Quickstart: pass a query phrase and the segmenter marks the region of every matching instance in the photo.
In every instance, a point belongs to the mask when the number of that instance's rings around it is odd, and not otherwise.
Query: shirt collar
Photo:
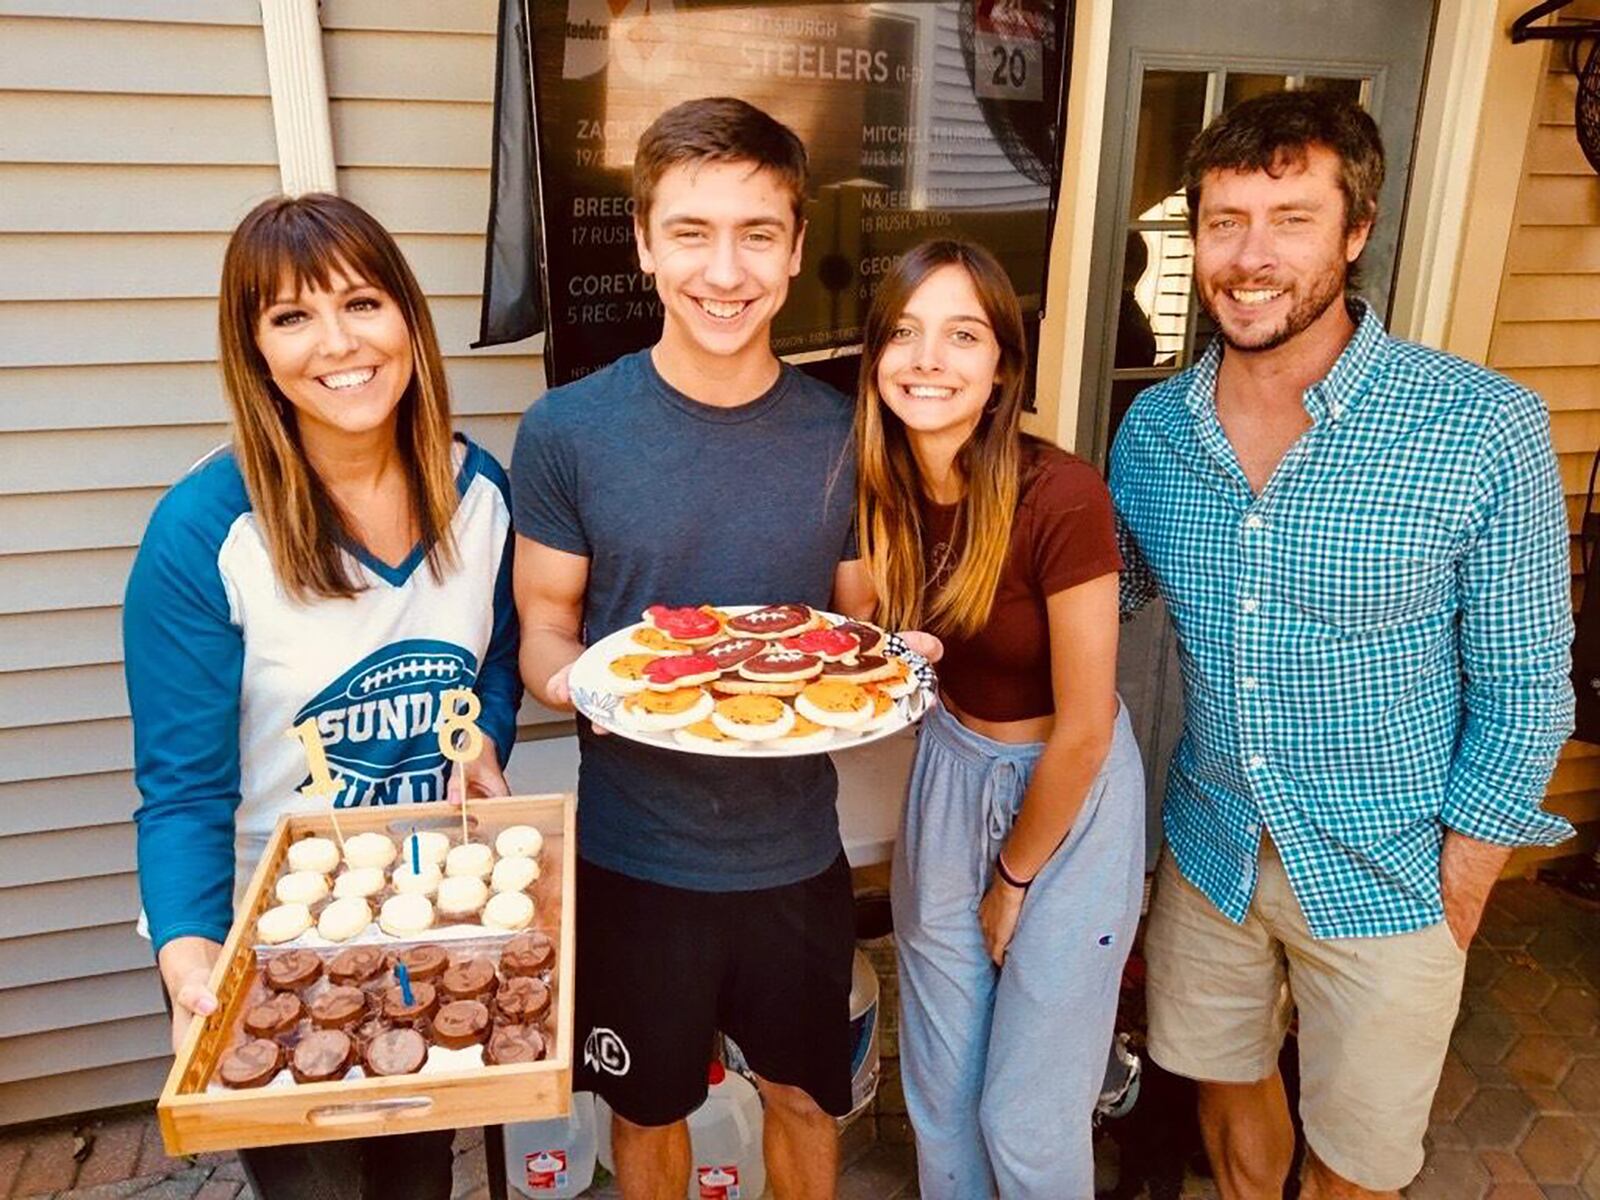
[[[1366,394],[1369,379],[1379,364],[1387,335],[1377,313],[1365,299],[1353,296],[1348,302],[1357,326],[1353,336],[1325,377],[1306,390],[1304,400],[1307,411],[1316,425],[1325,420],[1338,421]],[[1216,383],[1225,344],[1220,334],[1214,337],[1196,364],[1185,400],[1190,411],[1198,419],[1214,412]]]

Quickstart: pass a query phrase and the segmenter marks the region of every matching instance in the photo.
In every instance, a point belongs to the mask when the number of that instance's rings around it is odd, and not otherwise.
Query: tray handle
[[[391,1098],[322,1106],[309,1110],[306,1115],[307,1122],[317,1126],[332,1126],[386,1122],[404,1116],[419,1116],[433,1108],[433,1098],[425,1096]]]

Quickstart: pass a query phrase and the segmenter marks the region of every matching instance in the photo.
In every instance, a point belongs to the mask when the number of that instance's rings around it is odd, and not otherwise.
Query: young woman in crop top
[[[859,472],[858,532],[877,587],[881,624],[930,631],[942,637],[941,702],[923,721],[894,863],[893,903],[902,995],[901,1066],[925,1198],[1092,1196],[1091,1121],[1112,1033],[1121,972],[1138,918],[1143,878],[1143,776],[1136,744],[1114,688],[1119,560],[1108,493],[1096,470],[1078,458],[1019,432],[1027,373],[1025,338],[1017,299],[1005,272],[986,250],[959,242],[932,240],[909,251],[882,281],[868,318],[856,419]]]

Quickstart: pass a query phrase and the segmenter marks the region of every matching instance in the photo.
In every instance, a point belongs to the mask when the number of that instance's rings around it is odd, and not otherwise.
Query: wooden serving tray
[[[534,825],[544,836],[541,883],[559,872],[559,914],[543,907],[534,924],[556,937],[555,1034],[550,1056],[536,1063],[476,1067],[459,1071],[234,1090],[207,1087],[236,1029],[257,968],[254,931],[257,917],[274,903],[273,890],[292,840],[311,834],[333,837],[333,820],[327,813],[282,817],[256,869],[209,983],[220,1004],[215,1014],[192,1021],[156,1106],[165,1148],[173,1156],[246,1147],[323,1141],[539,1119],[566,1114],[570,1109],[573,1024],[575,799],[570,793],[473,800],[469,805],[474,840],[492,842],[500,829],[517,824]],[[387,832],[399,840],[413,829],[460,830],[460,811],[442,803],[340,810],[337,824],[345,837],[364,831]]]

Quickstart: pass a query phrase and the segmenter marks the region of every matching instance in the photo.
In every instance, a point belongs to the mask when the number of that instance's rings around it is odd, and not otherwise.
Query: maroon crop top
[[[1003,567],[989,621],[976,637],[962,638],[941,632],[945,654],[937,667],[941,688],[961,711],[984,720],[1011,721],[1053,714],[1054,710],[1046,597],[1121,569],[1110,496],[1097,470],[1083,459],[1052,446],[1031,442],[1024,452],[1024,485],[1012,527],[1010,552]],[[950,541],[958,505],[937,505],[923,498],[922,513],[925,561],[930,592],[944,581],[933,577]]]

